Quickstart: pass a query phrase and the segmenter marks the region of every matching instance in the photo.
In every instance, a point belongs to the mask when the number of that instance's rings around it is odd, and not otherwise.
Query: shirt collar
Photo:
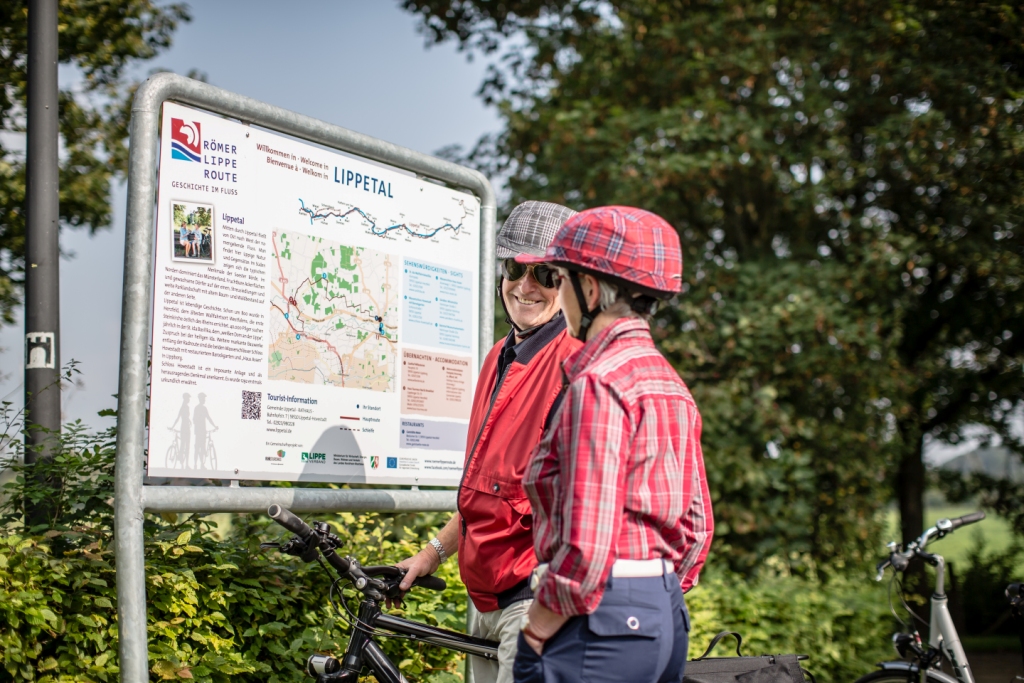
[[[502,358],[506,358],[510,351],[515,360],[521,364],[528,364],[534,356],[563,331],[567,325],[565,319],[560,310],[554,317],[531,335],[517,344],[513,330],[506,338],[501,352]],[[507,362],[511,362],[510,358]]]
[[[611,345],[620,339],[645,337],[651,340],[649,324],[641,318],[626,317],[617,319],[595,336],[589,340],[578,350],[566,358],[563,364],[563,370],[568,381],[571,382]]]

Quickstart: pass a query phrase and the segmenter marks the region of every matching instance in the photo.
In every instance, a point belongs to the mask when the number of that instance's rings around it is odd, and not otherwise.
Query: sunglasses
[[[542,288],[552,288],[557,286],[558,282],[558,276],[557,271],[554,267],[543,264],[536,264],[525,265],[517,262],[512,258],[502,260],[500,268],[502,276],[511,282],[515,282],[525,276],[528,272],[532,272],[533,277]]]

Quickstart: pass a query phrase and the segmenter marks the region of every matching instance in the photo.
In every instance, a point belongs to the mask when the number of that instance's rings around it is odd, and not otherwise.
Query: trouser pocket
[[[519,633],[517,644],[517,651],[513,666],[513,677],[515,683],[543,683],[543,664],[541,659],[527,643],[523,634]]]

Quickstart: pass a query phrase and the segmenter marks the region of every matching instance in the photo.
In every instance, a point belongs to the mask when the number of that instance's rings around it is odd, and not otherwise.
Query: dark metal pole
[[[61,417],[59,337],[59,245],[58,144],[58,0],[30,0],[28,19],[27,187],[25,285],[26,361],[25,369],[26,447],[25,463],[40,463],[51,459],[57,451]],[[26,506],[26,524],[46,524],[52,512],[52,501]]]

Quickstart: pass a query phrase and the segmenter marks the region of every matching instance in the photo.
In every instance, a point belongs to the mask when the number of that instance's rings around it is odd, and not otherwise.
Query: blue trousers
[[[572,617],[546,644],[539,657],[520,634],[513,673],[515,683],[564,683],[580,681],[587,683],[678,683],[682,681],[688,646],[689,618],[677,577],[671,573],[661,577],[641,578],[610,578],[599,607],[591,615]]]

